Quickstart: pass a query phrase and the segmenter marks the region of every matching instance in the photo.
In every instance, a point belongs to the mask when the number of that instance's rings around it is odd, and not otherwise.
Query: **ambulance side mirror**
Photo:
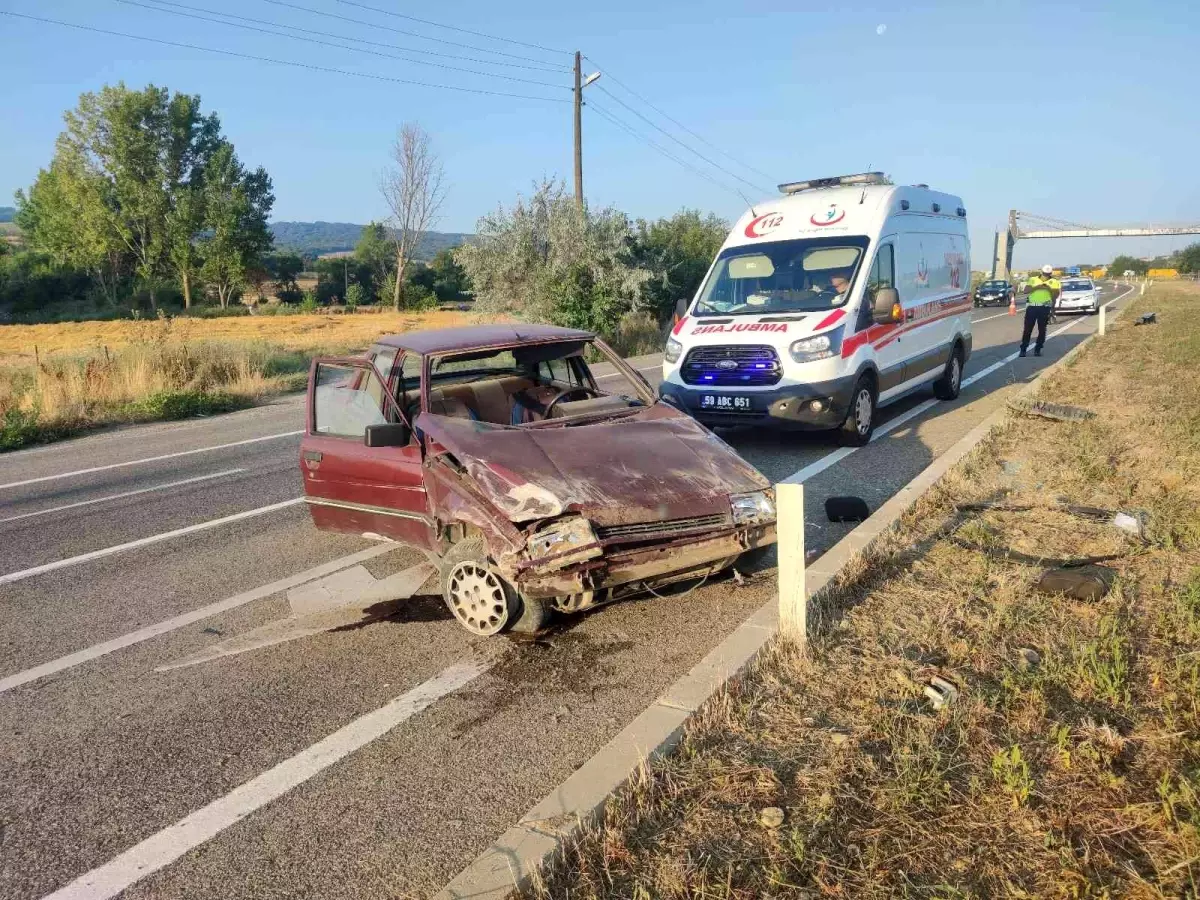
[[[894,288],[888,287],[875,289],[873,300],[872,319],[875,324],[893,324],[902,321],[902,313],[898,291]]]

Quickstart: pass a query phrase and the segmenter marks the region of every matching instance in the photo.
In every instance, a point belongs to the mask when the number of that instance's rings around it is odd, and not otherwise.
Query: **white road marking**
[[[1006,312],[992,315],[979,319],[973,319],[971,323],[977,324],[1010,315],[1006,310]]]
[[[38,477],[0,484],[0,490],[18,487],[126,467],[145,464],[197,454],[236,447],[303,434],[303,430],[297,430],[223,444],[194,449],[123,462],[87,468],[58,474]]]
[[[109,900],[150,874],[160,870],[238,822],[383,735],[447,695],[468,684],[491,667],[491,662],[464,661],[453,665],[380,708],[354,720],[312,746],[245,783],[228,794],[189,815],[49,895],[43,900]]]
[[[242,467],[224,471],[131,491],[94,499],[27,513],[0,519],[0,524],[68,510],[171,488],[240,473],[245,471]]]
[[[784,480],[790,483],[802,482],[829,468],[860,449],[862,447],[846,447],[833,452],[800,469]],[[934,398],[924,401],[901,415],[896,417],[877,427],[871,439],[872,443],[879,438],[929,410],[943,401]],[[1019,351],[1010,354],[998,361],[962,381],[962,387],[966,387],[986,377],[1019,357]],[[1078,325],[1080,320],[1075,320],[1048,334],[1048,338],[1057,336]],[[1127,292],[1109,303],[1115,302],[1131,292]]]
[[[21,571],[0,575],[0,585],[12,583],[55,570],[76,565],[131,549],[142,547],[211,528],[272,512],[304,502],[304,498],[296,498],[226,516],[94,551]]]
[[[394,543],[390,546],[377,546],[342,557],[276,581],[106,641],[0,679],[0,694],[19,686],[71,668],[218,614],[279,593],[397,549]]]

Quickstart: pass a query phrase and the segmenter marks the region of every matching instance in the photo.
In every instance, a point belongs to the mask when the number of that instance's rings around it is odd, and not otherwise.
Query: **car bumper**
[[[768,390],[756,389],[739,393],[728,389],[704,389],[664,381],[660,386],[660,397],[708,426],[725,426],[766,425],[807,430],[820,430],[838,428],[845,419],[857,380],[856,375],[818,383],[788,385]],[[703,395],[737,394],[750,400],[749,409],[715,410],[701,406]]]
[[[517,578],[517,587],[523,595],[536,598],[551,598],[585,594],[590,592],[631,593],[648,587],[652,588],[685,578],[714,573],[728,567],[744,552],[776,543],[776,526],[774,522],[726,531],[705,537],[692,537],[608,553],[602,557],[570,567],[548,572],[530,570]],[[614,596],[603,599],[618,599]]]
[[[1057,312],[1087,311],[1098,308],[1100,300],[1091,298],[1084,298],[1077,300],[1059,300],[1054,307]]]
[[[1006,305],[1010,302],[1011,297],[1007,295],[999,295],[1001,296],[974,297],[974,305],[977,307]]]

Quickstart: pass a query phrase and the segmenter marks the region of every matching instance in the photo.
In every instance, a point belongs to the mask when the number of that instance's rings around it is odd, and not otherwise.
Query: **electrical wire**
[[[743,168],[769,180],[773,180],[772,176],[738,159],[702,136],[652,103],[625,83],[612,74],[610,70],[591,57],[586,57],[602,71],[607,79],[619,85],[625,90],[660,115],[707,146]]]
[[[281,0],[262,0],[270,4],[365,26],[374,30],[384,30],[438,43],[502,56],[527,62],[547,64],[545,60],[505,52],[475,45],[437,38],[410,31],[350,17]],[[562,66],[563,71],[569,67]]]
[[[628,133],[638,140],[650,146],[664,156],[701,178],[725,190],[735,194],[745,199],[741,191],[717,179],[667,150],[657,143],[593,102],[589,101],[585,107]]]
[[[142,41],[161,45],[198,51],[236,58],[321,72],[415,86],[443,89],[466,93],[559,103],[571,103],[569,99],[564,99],[433,83],[311,64],[256,55],[116,31],[4,10],[0,10],[0,15],[60,26],[93,33]]]
[[[561,67],[541,65],[531,65],[459,55],[442,51],[436,51],[373,41],[341,34],[333,34],[279,22],[237,15],[231,13],[162,0],[150,0],[158,6],[173,7],[220,16],[229,19],[280,28],[321,37],[328,37],[352,43],[453,60],[522,69],[533,71],[556,72],[570,71]]]
[[[227,26],[319,45],[406,62],[449,70],[543,87],[569,89],[564,86],[500,73],[494,73],[423,60],[411,59],[391,53],[356,47],[350,47],[330,41],[290,34],[280,31],[229,21],[201,14],[156,6],[134,0],[116,0],[116,2],[171,15],[211,22]],[[170,6],[183,6],[171,2]]]
[[[713,161],[657,124],[624,101],[602,86],[598,86],[598,89],[649,125],[714,168],[757,191],[769,193],[760,186],[745,179],[721,165]]]
[[[389,10],[382,9],[350,0],[337,0],[343,4],[397,17],[427,25],[446,29],[488,39],[510,43],[552,53],[569,53],[573,51],[561,50],[519,40],[493,35],[456,26],[448,25]]]

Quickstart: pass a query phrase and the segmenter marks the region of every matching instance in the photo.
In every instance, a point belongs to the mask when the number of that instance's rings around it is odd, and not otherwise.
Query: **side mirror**
[[[898,292],[895,288],[878,288],[874,294],[873,300],[872,319],[875,324],[894,324],[902,321],[903,315]]]
[[[411,434],[409,426],[404,422],[371,425],[367,426],[364,435],[364,444],[368,447],[404,447],[410,442]]]

